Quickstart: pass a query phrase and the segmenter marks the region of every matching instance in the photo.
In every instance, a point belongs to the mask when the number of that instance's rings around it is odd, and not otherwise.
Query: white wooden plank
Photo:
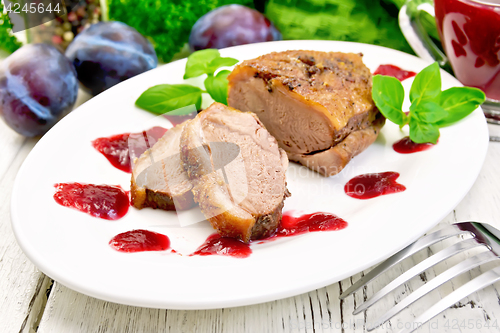
[[[455,210],[457,215],[457,220],[473,220],[481,222],[487,222],[500,229],[500,142],[490,142],[487,155],[481,172],[474,185]],[[464,152],[464,158],[466,158],[466,152]]]
[[[284,328],[284,323],[282,319],[289,311],[295,312],[294,298],[288,299],[251,306],[225,309],[189,311],[151,309],[121,305],[103,301],[77,293],[61,285],[56,282],[51,292],[47,306],[38,330],[39,333],[54,332],[192,332],[246,332],[250,333],[259,332],[289,332],[298,327],[287,324],[292,330]],[[300,302],[308,301],[306,294]]]
[[[1,236],[0,242],[0,332],[30,332],[36,327],[40,312],[46,300],[45,292],[50,282],[24,255],[16,243],[11,227],[10,218],[10,195],[16,174],[22,162],[37,141],[30,138],[20,149],[0,182],[0,232]]]
[[[4,122],[0,119],[0,181],[7,170],[10,166],[16,156],[23,145],[27,140],[37,140],[35,139],[28,139],[13,130]],[[75,108],[88,101],[91,97],[90,95],[79,89],[77,100],[75,103]]]
[[[343,332],[366,332],[364,325],[366,320],[363,314],[352,316],[353,305],[348,310],[344,305],[344,312],[340,316],[340,307],[341,303],[338,299],[339,289],[337,284],[306,294],[282,300],[251,306],[237,308],[202,311],[183,311],[148,309],[119,305],[98,300],[78,293],[56,284],[52,292],[38,332],[42,333],[51,332],[155,332],[159,331],[166,332],[339,332],[343,324]],[[483,299],[475,301],[475,309],[465,306],[448,310],[446,314],[428,324],[421,332],[432,332],[431,324],[440,325],[439,332],[454,332],[445,328],[446,323],[450,325],[464,318],[479,320],[484,318]],[[426,302],[411,310],[410,315],[392,323],[396,327],[407,324],[416,315],[412,312],[421,312],[430,304]],[[374,332],[397,332],[398,330],[384,327]],[[486,302],[495,303],[490,294],[485,294]],[[352,305],[354,297],[350,296],[345,302]],[[497,332],[496,328],[480,332]],[[322,313],[332,313],[331,319]],[[329,295],[320,298],[319,295]]]
[[[321,316],[320,307],[327,313],[332,304],[339,312],[338,289],[333,303],[327,303],[327,297],[318,298],[318,295],[327,295],[326,288],[299,296],[252,306],[214,310],[184,311],[150,309],[120,305],[106,302],[80,294],[61,285],[56,282],[52,291],[44,314],[38,330],[39,333],[54,332],[154,332],[246,332],[250,333],[259,332],[320,332],[321,328],[325,332],[335,332],[335,329],[330,329],[330,320]],[[315,310],[315,317],[312,316],[312,310]]]
[[[26,140],[26,138],[20,135],[14,131],[9,127],[0,119],[0,181],[7,171],[21,147]]]

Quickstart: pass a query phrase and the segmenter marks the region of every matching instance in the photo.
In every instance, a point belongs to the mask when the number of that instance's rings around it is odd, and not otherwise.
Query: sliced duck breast
[[[192,208],[195,204],[193,198],[191,182],[182,166],[180,156],[180,140],[181,134],[187,122],[184,122],[167,131],[164,136],[157,141],[151,148],[144,153],[135,161],[132,173],[131,182],[131,198],[133,206],[139,209],[146,207],[158,208],[165,210],[182,210]]]
[[[199,205],[202,212],[212,225],[221,235],[240,239],[245,242],[269,236],[274,233],[281,220],[284,200],[289,194],[286,188],[285,175],[288,163],[286,153],[280,149],[276,140],[265,128],[255,114],[236,110],[219,103],[215,103],[199,114],[185,126],[180,141],[182,163],[193,186],[194,199]]]

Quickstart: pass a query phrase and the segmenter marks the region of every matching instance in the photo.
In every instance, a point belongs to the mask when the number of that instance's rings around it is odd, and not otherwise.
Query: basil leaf
[[[448,116],[442,119],[436,123],[437,126],[442,127],[447,126],[465,117],[474,111],[480,105],[485,101],[485,93],[476,88],[464,87],[452,87],[442,92],[440,96],[439,103],[442,108],[448,112]]]
[[[204,83],[207,91],[213,99],[217,102],[227,105],[228,88],[228,84],[227,77],[231,72],[228,70],[224,70],[219,72],[216,76],[209,75],[206,79]]]
[[[421,72],[416,75],[411,87],[410,92],[410,100],[412,104],[419,104],[421,100],[426,99],[430,99],[434,98],[440,94],[441,90],[441,81],[439,65],[435,62],[422,70]]]
[[[410,138],[413,142],[418,143],[426,143],[430,142],[431,143],[436,144],[439,137],[440,136],[439,129],[436,125],[423,122],[419,121],[418,117],[411,116],[409,121],[410,131]]]
[[[402,106],[404,98],[404,89],[400,81],[393,77],[380,75],[374,75],[373,80],[372,97],[377,107],[384,116],[391,121],[401,126],[406,124],[408,120],[406,115],[402,110]]]
[[[202,94],[203,90],[195,86],[184,84],[160,84],[152,87],[143,92],[136,102],[136,105],[141,108],[156,114],[161,114],[194,104],[197,110],[201,109]],[[175,112],[171,112],[172,115],[180,115]]]
[[[182,78],[186,79],[196,77],[207,73],[208,67],[213,60],[220,57],[220,52],[216,49],[206,49],[204,50],[196,51],[189,56],[187,60],[184,77]]]
[[[226,57],[220,57],[213,59],[207,67],[207,71],[206,74],[211,75],[212,75],[216,72],[215,71],[221,67],[229,67],[234,65],[239,62],[237,59]]]
[[[410,107],[410,112],[415,113],[419,120],[428,123],[435,123],[443,119],[448,116],[448,112],[444,109],[437,103],[431,100],[424,100],[417,105],[413,103]]]

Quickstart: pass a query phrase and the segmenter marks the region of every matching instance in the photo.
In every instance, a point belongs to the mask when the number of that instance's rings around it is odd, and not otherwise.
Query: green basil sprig
[[[163,114],[172,111],[170,114],[182,115],[191,111],[190,107],[179,111],[178,109],[194,104],[198,110],[201,108],[202,94],[207,93],[216,101],[227,105],[228,84],[227,77],[231,72],[228,70],[222,70],[215,74],[219,68],[233,66],[239,61],[233,58],[221,57],[219,51],[215,49],[208,49],[199,51],[193,53],[188,57],[185,70],[184,79],[192,78],[207,74],[204,84],[206,91],[192,85],[186,84],[163,84],[154,86],[143,92],[136,102],[136,106],[156,114]]]
[[[465,87],[453,87],[441,92],[441,79],[439,65],[435,62],[424,69],[416,76],[412,84],[409,95],[411,104],[408,115],[402,110],[402,106],[405,92],[401,82],[394,77],[379,75],[373,76],[372,96],[376,106],[386,118],[402,127],[408,124],[410,129],[410,139],[417,143],[437,143],[440,134],[439,128],[447,126],[467,116],[485,101],[485,94],[477,88]]]

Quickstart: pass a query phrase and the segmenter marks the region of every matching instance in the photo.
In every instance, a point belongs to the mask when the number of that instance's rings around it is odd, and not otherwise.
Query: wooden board
[[[80,294],[52,281],[36,269],[26,258],[15,241],[10,224],[10,196],[15,176],[22,162],[37,141],[21,137],[0,122],[0,257],[0,332],[144,332],[345,332],[365,332],[366,323],[371,323],[386,310],[436,275],[464,259],[465,255],[455,257],[416,277],[397,289],[368,311],[355,316],[351,312],[386,283],[417,263],[443,248],[444,244],[438,244],[410,258],[389,271],[362,290],[342,301],[338,299],[339,294],[364,274],[362,273],[329,286],[294,297],[251,306],[203,311],[184,311],[151,309],[127,306],[106,302]],[[422,328],[419,332],[498,332],[500,311],[499,283],[472,295],[444,312]],[[489,147],[487,159],[478,179],[470,192],[455,209],[442,221],[441,225],[469,219],[488,222],[500,228],[500,178],[498,170],[500,166],[500,143],[492,142]],[[373,332],[396,332],[431,305],[492,265],[476,269],[451,281],[401,313],[387,325],[377,329]],[[304,263],[302,269],[315,269]]]

